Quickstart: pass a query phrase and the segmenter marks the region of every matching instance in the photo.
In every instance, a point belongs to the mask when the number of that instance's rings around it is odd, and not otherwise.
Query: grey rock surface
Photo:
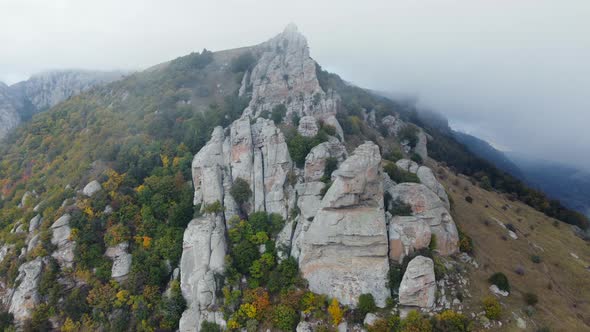
[[[434,272],[434,264],[431,258],[420,256],[415,256],[409,263],[402,279],[399,290],[399,301],[400,305],[417,307],[422,308],[432,308],[434,304],[436,291],[436,284]]]
[[[111,277],[119,281],[125,278],[128,274],[130,270],[132,261],[132,255],[127,251],[129,246],[128,242],[122,242],[115,246],[110,247],[106,249],[105,255],[110,258],[113,262],[111,273]]]
[[[43,260],[39,257],[34,260],[23,264],[19,268],[19,273],[16,280],[17,287],[12,295],[8,311],[13,314],[16,321],[21,322],[31,317],[32,311],[36,307],[40,300],[40,297],[37,290],[43,267]]]

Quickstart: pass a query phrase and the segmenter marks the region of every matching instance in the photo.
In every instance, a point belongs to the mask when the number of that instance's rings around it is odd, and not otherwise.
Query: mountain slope
[[[9,131],[14,128],[22,121],[27,121],[35,114],[43,111],[74,95],[78,94],[95,86],[111,82],[121,78],[124,73],[118,72],[109,72],[74,70],[65,70],[61,71],[52,71],[32,76],[30,79],[8,86],[0,82],[0,115],[4,121],[0,121],[0,139],[6,136]]]
[[[375,95],[326,72],[310,58],[307,40],[292,25],[279,35],[259,45],[218,52],[203,51],[184,56],[67,99],[19,127],[0,150],[0,296],[3,307],[0,328],[17,326],[25,330],[108,330],[169,331],[268,330],[361,330],[368,312],[376,315],[369,325],[390,324],[408,329],[417,324],[443,331],[446,324],[484,327],[478,293],[462,303],[470,273],[469,239],[454,224],[470,220],[452,205],[432,156],[452,166],[449,156],[476,162],[467,164],[472,170],[489,176],[494,185],[506,179],[494,168],[478,160],[450,137],[412,123],[416,109]],[[505,326],[512,318],[504,314],[493,326]],[[403,320],[399,315],[414,309],[433,316],[412,312]]]

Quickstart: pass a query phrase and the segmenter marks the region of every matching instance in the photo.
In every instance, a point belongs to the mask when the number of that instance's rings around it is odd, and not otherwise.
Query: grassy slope
[[[553,331],[590,331],[590,244],[576,237],[567,224],[559,223],[559,227],[554,226],[555,219],[550,218],[520,202],[511,202],[502,195],[484,190],[471,184],[467,179],[455,176],[446,169],[447,178],[441,180],[454,202],[454,215],[456,223],[474,240],[475,257],[481,267],[471,273],[472,308],[478,305],[477,301],[489,293],[487,279],[493,272],[503,272],[508,276],[513,292],[506,298],[500,299],[504,307],[503,321],[508,322],[503,328],[508,331],[517,330],[512,314],[513,311],[527,320],[527,329],[534,330],[546,325]],[[537,293],[539,300],[536,313],[529,320],[523,310],[525,306],[522,296],[525,292]],[[517,228],[518,239],[514,240],[507,236],[507,232],[494,219],[513,224]],[[533,263],[530,258],[533,254],[541,256],[543,261],[539,264]],[[518,265],[524,267],[525,274],[521,276],[513,272]],[[469,195],[473,198],[473,204],[468,203],[464,198]],[[580,259],[574,258],[570,253],[576,254]],[[501,207],[510,206],[505,210]]]

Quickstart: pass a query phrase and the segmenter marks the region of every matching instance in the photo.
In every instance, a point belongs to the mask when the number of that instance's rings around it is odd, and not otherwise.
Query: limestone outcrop
[[[405,306],[412,306],[422,308],[432,308],[434,304],[436,291],[436,284],[434,272],[434,264],[432,259],[421,256],[417,256],[409,262],[401,282],[399,290],[399,304]]]
[[[415,162],[411,160],[407,159],[401,159],[396,162],[396,165],[403,170],[413,173],[417,175],[421,183],[423,184],[435,193],[446,205],[447,209],[450,209],[449,199],[445,189],[436,178],[434,174],[430,168],[425,166],[420,166]]]
[[[105,255],[110,258],[113,262],[111,273],[112,278],[119,281],[124,279],[128,274],[130,270],[132,261],[132,255],[127,251],[129,246],[128,242],[122,242],[115,246],[110,247],[106,249]]]
[[[217,301],[216,292],[220,286],[215,276],[224,273],[224,261],[226,252],[225,226],[222,216],[208,215],[200,218],[192,220],[185,231],[183,239],[183,250],[180,265],[180,276],[182,293],[187,303],[187,308],[182,315],[179,327],[179,331],[199,331],[202,321],[210,321],[224,326],[223,313],[215,311]]]
[[[401,263],[404,258],[417,250],[429,247],[431,239],[431,232],[429,224],[424,220],[418,217],[410,216],[394,216],[389,222],[389,259]]]
[[[98,181],[94,180],[89,183],[83,188],[82,193],[86,196],[91,197],[95,194],[101,190],[102,190],[102,186],[101,185]]]
[[[313,220],[303,235],[299,263],[303,277],[308,280],[310,290],[338,298],[342,304],[356,306],[359,295],[366,293],[372,293],[378,306],[384,306],[389,292],[386,286],[388,270],[388,243],[383,202],[382,172],[380,166],[381,158],[378,146],[371,142],[366,142],[358,147],[351,156],[342,163],[338,170],[332,174],[333,184],[322,199],[321,206]]]
[[[334,158],[339,164],[346,159],[347,155],[346,149],[342,143],[336,138],[331,137],[328,142],[324,142],[314,147],[306,157],[304,169],[304,181],[309,182],[320,181],[324,175],[325,166],[329,158]]]
[[[51,256],[57,260],[61,266],[71,267],[74,259],[74,253],[75,243],[70,240],[71,229],[69,225],[69,222],[71,218],[70,214],[65,214],[53,223],[51,227],[52,233],[51,243],[57,246],[57,249],[53,252]]]
[[[302,117],[299,122],[298,129],[299,134],[303,135],[301,136],[311,137],[315,136],[318,132],[319,128],[316,119],[312,116],[307,115],[307,116]]]
[[[440,255],[450,255],[458,252],[458,232],[452,217],[446,207],[446,205],[436,194],[423,184],[411,183],[401,183],[391,188],[388,192],[393,200],[399,200],[411,206],[413,216],[417,217],[425,221],[430,227],[431,233],[436,236],[436,249]]]
[[[271,120],[258,118],[254,125],[250,123],[249,117],[245,116],[235,121],[231,126],[227,135],[221,127],[215,128],[210,141],[197,154],[193,159],[192,170],[195,193],[194,203],[205,205],[218,201],[224,205],[227,218],[237,213],[237,205],[229,193],[232,184],[235,179],[241,178],[249,183],[253,194],[251,200],[245,208],[249,211],[266,211],[270,213],[277,213],[286,218],[289,210],[289,205],[285,187],[288,173],[292,168],[292,163],[283,134],[274,124]]]
[[[32,311],[40,301],[40,297],[37,290],[43,268],[43,259],[39,257],[34,260],[23,264],[19,268],[19,273],[15,282],[18,285],[11,297],[9,309],[8,311],[14,315],[15,320],[21,322],[31,317]]]

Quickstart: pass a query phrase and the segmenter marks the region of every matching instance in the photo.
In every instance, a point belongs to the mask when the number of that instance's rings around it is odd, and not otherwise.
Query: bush
[[[538,264],[542,262],[542,258],[538,255],[531,255],[531,261],[536,264]]]
[[[278,125],[283,122],[283,120],[287,112],[287,108],[284,104],[280,104],[275,106],[274,106],[271,113],[271,118],[276,125]]]
[[[230,193],[238,205],[242,205],[250,199],[252,192],[249,185],[247,181],[241,178],[236,178],[232,185],[230,189]]]
[[[0,330],[5,331],[9,329],[7,328],[13,327],[13,322],[14,318],[13,314],[9,313],[5,311],[1,311],[0,314]]]
[[[372,294],[361,294],[359,297],[357,309],[363,317],[368,313],[374,312],[378,309],[375,303],[374,298]]]
[[[434,331],[464,332],[471,331],[470,321],[465,315],[455,312],[451,310],[446,310],[441,313],[435,316],[434,325]]]
[[[204,209],[202,210],[206,213],[214,213],[214,214],[222,212],[224,209],[224,208],[220,202],[218,201],[215,202],[210,204],[205,205]]]
[[[272,310],[271,319],[273,326],[281,330],[286,331],[290,331],[294,330],[298,322],[299,316],[296,311],[292,308],[283,304],[279,304]]]
[[[413,125],[406,125],[399,131],[398,136],[402,141],[405,140],[407,141],[410,147],[414,148],[416,145],[418,141],[418,129]]]
[[[245,52],[232,60],[232,62],[230,66],[232,72],[236,73],[239,72],[244,72],[252,68],[256,61],[256,60],[254,56],[251,52]]]
[[[508,279],[505,274],[504,274],[500,272],[495,272],[488,280],[488,282],[495,285],[501,290],[508,292],[510,292],[510,287]]]
[[[432,332],[432,325],[429,319],[423,316],[418,312],[413,310],[408,313],[406,318],[401,322],[402,331],[421,332]]]
[[[473,204],[473,198],[470,196],[466,196],[465,199],[465,201],[471,204],[472,202]]]
[[[394,182],[399,183],[404,183],[408,182],[417,183],[421,183],[417,175],[399,168],[396,164],[392,163],[388,163],[384,166],[384,170]]]
[[[217,324],[213,322],[205,321],[203,321],[201,325],[201,327],[200,331],[203,332],[221,332],[221,327]]]
[[[536,305],[538,302],[538,298],[536,294],[532,293],[528,292],[530,293],[525,293],[523,296],[523,298],[526,304],[532,306]]]
[[[486,296],[482,301],[482,302],[486,317],[491,320],[497,320],[500,318],[502,310],[500,304],[496,298],[492,296]]]
[[[335,298],[333,298],[329,307],[328,306],[328,311],[332,319],[332,322],[334,326],[338,326],[342,320],[344,313],[342,309],[340,308],[339,301]]]
[[[388,202],[387,203],[388,211],[394,216],[410,216],[413,214],[412,207],[404,202],[397,198],[398,199]]]
[[[461,252],[466,252],[464,253],[472,254],[473,252],[473,243],[472,239],[459,228],[458,227],[459,243],[459,247]]]
[[[423,164],[423,159],[420,155],[416,153],[412,153],[410,157],[411,160],[419,164]]]

